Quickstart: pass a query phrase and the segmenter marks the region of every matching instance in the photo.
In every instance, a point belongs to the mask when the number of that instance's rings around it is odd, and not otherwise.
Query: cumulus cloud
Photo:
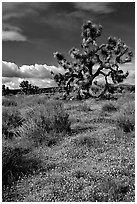
[[[8,31],[2,31],[2,40],[5,41],[26,41],[27,39],[25,36],[20,33],[16,31],[10,31],[12,30]]]
[[[19,77],[20,73],[19,72],[18,66],[14,63],[3,61],[2,62],[2,76],[5,77]]]
[[[49,66],[45,64],[44,65],[38,64],[34,64],[36,65],[24,65],[19,68],[20,69],[20,73],[21,77],[34,78],[42,78],[40,79],[48,78],[52,78],[51,71],[56,72],[54,73],[62,72],[62,68],[58,68],[54,66]]]
[[[28,78],[38,78],[43,79],[48,78],[52,79],[51,71],[53,71],[55,73],[63,72],[64,71],[61,67],[49,66],[45,64],[44,65],[40,64],[30,65],[23,65],[20,67],[19,67],[14,63],[3,61],[2,64],[2,76],[5,77],[11,77]]]
[[[55,73],[63,73],[64,71],[61,67],[49,66],[45,64],[43,65],[38,64],[32,65],[23,65],[20,67],[19,67],[14,63],[3,61],[2,64],[2,68],[3,84],[7,85],[10,88],[19,88],[19,85],[21,81],[25,80],[29,80],[30,83],[34,85],[36,85],[42,88],[43,87],[48,87],[55,86],[57,85],[54,80],[52,74],[51,76],[51,71],[53,71]]]

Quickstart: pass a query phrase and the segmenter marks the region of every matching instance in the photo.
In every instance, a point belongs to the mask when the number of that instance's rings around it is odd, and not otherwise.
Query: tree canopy
[[[109,79],[111,78],[112,82],[115,84],[123,82],[123,80],[127,78],[129,74],[129,72],[124,73],[120,66],[122,64],[126,63],[131,62],[133,55],[132,51],[130,51],[128,46],[121,39],[114,37],[110,36],[105,44],[98,45],[97,40],[101,35],[103,29],[101,25],[95,25],[92,21],[88,20],[88,21],[84,23],[82,27],[82,31],[81,35],[82,39],[81,47],[82,51],[74,47],[68,52],[72,58],[72,62],[67,61],[65,57],[61,53],[57,52],[54,53],[54,57],[56,57],[59,65],[64,68],[65,72],[64,74],[58,73],[60,74],[54,74],[52,71],[54,78],[58,85],[64,92],[64,97],[71,96],[79,98],[94,97],[99,97],[105,93],[109,86]],[[98,82],[104,79],[104,84]]]
[[[28,82],[30,81],[25,80],[27,81],[22,81],[19,86],[20,87],[22,92],[26,94],[33,94],[38,93],[39,89],[39,87],[35,86],[33,86],[33,85]]]

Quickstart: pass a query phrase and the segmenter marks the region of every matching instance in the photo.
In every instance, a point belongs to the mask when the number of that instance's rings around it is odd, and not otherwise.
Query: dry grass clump
[[[2,114],[2,134],[5,139],[8,139],[9,137],[11,140],[14,135],[14,132],[17,127],[22,125],[23,120],[24,120],[21,115],[19,111],[16,107],[3,107]]]
[[[22,126],[18,128],[17,133],[22,137],[26,137],[29,139],[33,140],[33,142],[37,144],[40,143],[45,142],[45,144],[50,145],[54,144],[57,140],[61,138],[63,134],[65,135],[66,133],[70,131],[70,123],[68,118],[69,116],[64,110],[62,104],[58,102],[54,102],[50,101],[52,102],[47,102],[47,104],[41,104],[27,109],[25,115],[24,113],[25,120],[22,125]]]
[[[40,159],[34,157],[33,153],[30,153],[32,150],[30,146],[26,146],[25,142],[23,147],[20,143],[11,143],[4,141],[3,140],[2,159],[2,182],[3,192],[8,188],[9,188],[14,185],[17,180],[19,180],[22,176],[32,174],[38,170],[39,168],[40,170]]]
[[[129,103],[125,103],[122,107],[119,114],[118,115],[116,119],[116,125],[122,129],[123,131],[128,133],[129,132],[133,131],[135,127],[135,106],[134,102],[127,102]]]
[[[114,103],[110,102],[106,103],[105,103],[102,108],[102,111],[113,112],[118,110],[118,106]]]
[[[73,139],[73,141],[76,145],[77,146],[87,146],[89,148],[98,148],[102,147],[102,142],[97,138],[93,135],[92,136],[91,132],[87,132],[89,133],[84,133],[79,135]]]
[[[4,97],[2,100],[2,106],[8,107],[11,106],[17,106],[18,105],[16,101],[15,100],[15,99],[10,98],[12,99]]]

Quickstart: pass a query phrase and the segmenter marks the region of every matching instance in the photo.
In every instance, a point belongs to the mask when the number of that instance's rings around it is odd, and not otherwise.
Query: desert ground
[[[3,96],[2,101],[2,135],[3,139],[2,164],[2,174],[3,202],[58,202],[134,202],[135,200],[135,93],[126,91],[121,94],[117,94],[115,98],[109,99],[95,99],[91,98],[83,100],[60,100],[58,95],[54,95],[49,97],[44,94],[27,96],[23,95],[11,96]]]

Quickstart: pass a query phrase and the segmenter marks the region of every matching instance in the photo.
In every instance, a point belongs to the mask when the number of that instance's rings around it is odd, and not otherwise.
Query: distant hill
[[[58,89],[58,87],[49,87],[47,88],[39,88],[39,93],[53,93],[57,91]],[[9,89],[8,92],[8,94],[12,94],[15,95],[21,93],[21,89]]]
[[[113,88],[115,92],[117,89],[121,89],[121,91],[125,90],[126,91],[135,92],[135,85],[125,84],[115,84],[117,85],[113,84],[110,84],[110,88]],[[50,93],[53,93],[57,92],[59,88],[57,87],[49,87],[47,88],[39,88],[39,94],[44,93],[48,93],[46,94]],[[21,93],[21,89],[9,89],[8,94],[12,94],[15,95]]]

